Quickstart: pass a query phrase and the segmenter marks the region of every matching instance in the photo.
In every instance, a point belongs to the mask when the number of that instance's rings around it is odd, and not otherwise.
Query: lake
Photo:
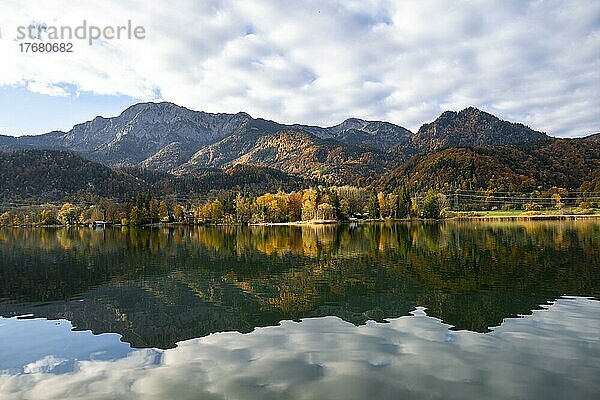
[[[129,398],[156,399],[482,399],[593,399],[600,395],[600,221],[472,222],[367,223],[358,225],[217,227],[111,228],[0,229],[0,399]]]

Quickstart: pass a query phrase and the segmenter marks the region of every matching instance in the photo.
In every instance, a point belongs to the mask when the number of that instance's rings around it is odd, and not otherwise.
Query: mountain
[[[8,151],[32,149],[61,150],[68,150],[61,141],[61,138],[64,134],[64,132],[58,131],[53,131],[48,133],[40,135],[15,137],[11,136],[0,135],[0,151]]]
[[[112,167],[137,167],[183,174],[208,168],[227,168],[240,163],[247,163],[273,167],[311,179],[321,179],[329,183],[357,182],[362,177],[383,172],[382,159],[377,153],[394,144],[407,141],[412,132],[401,127],[384,122],[349,119],[338,125],[327,128],[299,125],[290,126],[258,118],[252,118],[247,113],[227,114],[214,114],[189,110],[171,103],[142,103],[131,106],[116,117],[110,118],[97,117],[91,121],[76,125],[68,132],[56,131],[37,136],[9,137],[0,135],[0,150],[31,149],[47,149],[77,152],[84,157]],[[297,146],[301,151],[289,151],[291,146]]]
[[[411,136],[409,143],[398,146],[401,151],[412,153],[421,153],[449,147],[464,147],[511,144],[541,141],[550,138],[544,133],[535,131],[522,124],[505,121],[485,112],[473,107],[469,107],[459,112],[445,111],[433,122],[422,125],[418,132]]]
[[[321,139],[333,139],[342,144],[351,145],[359,145],[369,148],[382,149],[407,139],[411,133],[404,128],[385,122],[370,122],[351,118],[336,126],[325,128],[297,125],[293,127],[262,119],[256,119],[245,113],[229,114],[220,113],[216,114],[194,111],[166,102],[160,103],[139,103],[128,108],[118,116],[111,118],[97,117],[90,121],[76,125],[68,132],[54,131],[43,135],[15,137],[0,136],[0,150],[9,150],[33,148],[75,151],[87,158],[112,166],[142,166],[148,168],[163,170],[171,170],[185,163],[194,154],[205,147],[230,137],[239,141],[292,128],[305,131]]]
[[[540,189],[548,189],[554,186],[570,189],[593,187],[598,183],[590,181],[600,176],[600,142],[563,139],[555,139],[549,142],[525,145],[503,145],[466,148],[449,148],[415,156],[389,174],[384,176],[378,181],[377,186],[390,190],[405,182],[410,189],[418,191],[432,187],[449,190],[456,189],[510,191],[527,192]]]
[[[200,176],[224,176],[225,171],[243,163],[268,170],[271,178],[275,169],[284,173],[286,182],[297,182],[303,179],[330,184],[351,184],[366,185],[397,168],[413,155],[454,147],[492,146],[529,143],[550,143],[554,139],[523,125],[504,121],[486,112],[470,107],[459,112],[446,111],[431,123],[425,124],[414,134],[403,127],[386,122],[350,118],[335,126],[325,127],[295,124],[289,125],[254,117],[242,112],[231,114],[194,111],[171,103],[137,103],[113,118],[97,117],[90,121],[75,125],[69,132],[53,131],[43,135],[17,137],[0,136],[0,151],[31,149],[43,149],[74,152],[85,158],[113,168],[130,168],[160,171],[183,177],[191,174],[195,180]]]
[[[596,142],[600,141],[600,133],[595,133],[597,134],[592,134],[587,136],[581,139],[591,141],[596,141]]]

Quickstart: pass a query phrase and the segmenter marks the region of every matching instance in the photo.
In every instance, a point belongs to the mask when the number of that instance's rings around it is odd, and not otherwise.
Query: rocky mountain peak
[[[433,122],[424,124],[411,139],[413,146],[420,151],[429,151],[447,147],[458,147],[521,143],[548,139],[547,135],[541,132],[535,131],[524,125],[501,120],[493,115],[473,107],[468,107],[459,112],[451,111],[445,111]]]
[[[344,129],[359,129],[367,125],[368,121],[356,118],[348,118],[338,125],[335,127],[338,127]]]

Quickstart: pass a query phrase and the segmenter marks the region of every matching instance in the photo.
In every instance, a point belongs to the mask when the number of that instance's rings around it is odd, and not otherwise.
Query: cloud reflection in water
[[[249,334],[230,332],[180,342],[177,348],[168,350],[132,349],[114,334],[93,336],[88,332],[66,332],[64,320],[58,328],[55,321],[0,319],[0,340],[35,326],[36,331],[24,332],[23,348],[27,348],[31,335],[60,336],[62,340],[46,340],[37,348],[25,351],[20,368],[16,368],[14,359],[0,358],[0,391],[4,399],[124,398],[162,399],[166,398],[247,399],[354,399],[441,398],[448,399],[503,398],[583,399],[592,398],[600,392],[600,319],[600,302],[589,298],[560,298],[527,317],[507,319],[488,334],[449,330],[450,326],[426,315],[425,309],[418,308],[409,316],[397,318],[385,324],[373,322],[357,327],[336,317],[307,319],[299,323],[286,321],[275,327],[259,328]],[[68,343],[85,350],[88,354],[77,354],[69,350]],[[5,356],[8,349],[0,347]]]

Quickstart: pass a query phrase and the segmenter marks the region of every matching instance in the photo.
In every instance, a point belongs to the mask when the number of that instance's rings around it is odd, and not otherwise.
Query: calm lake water
[[[150,229],[0,229],[0,399],[132,398],[153,399],[483,399],[589,399],[600,397],[600,221],[566,221],[556,222],[483,223],[469,222],[375,224],[309,227],[209,227]]]

